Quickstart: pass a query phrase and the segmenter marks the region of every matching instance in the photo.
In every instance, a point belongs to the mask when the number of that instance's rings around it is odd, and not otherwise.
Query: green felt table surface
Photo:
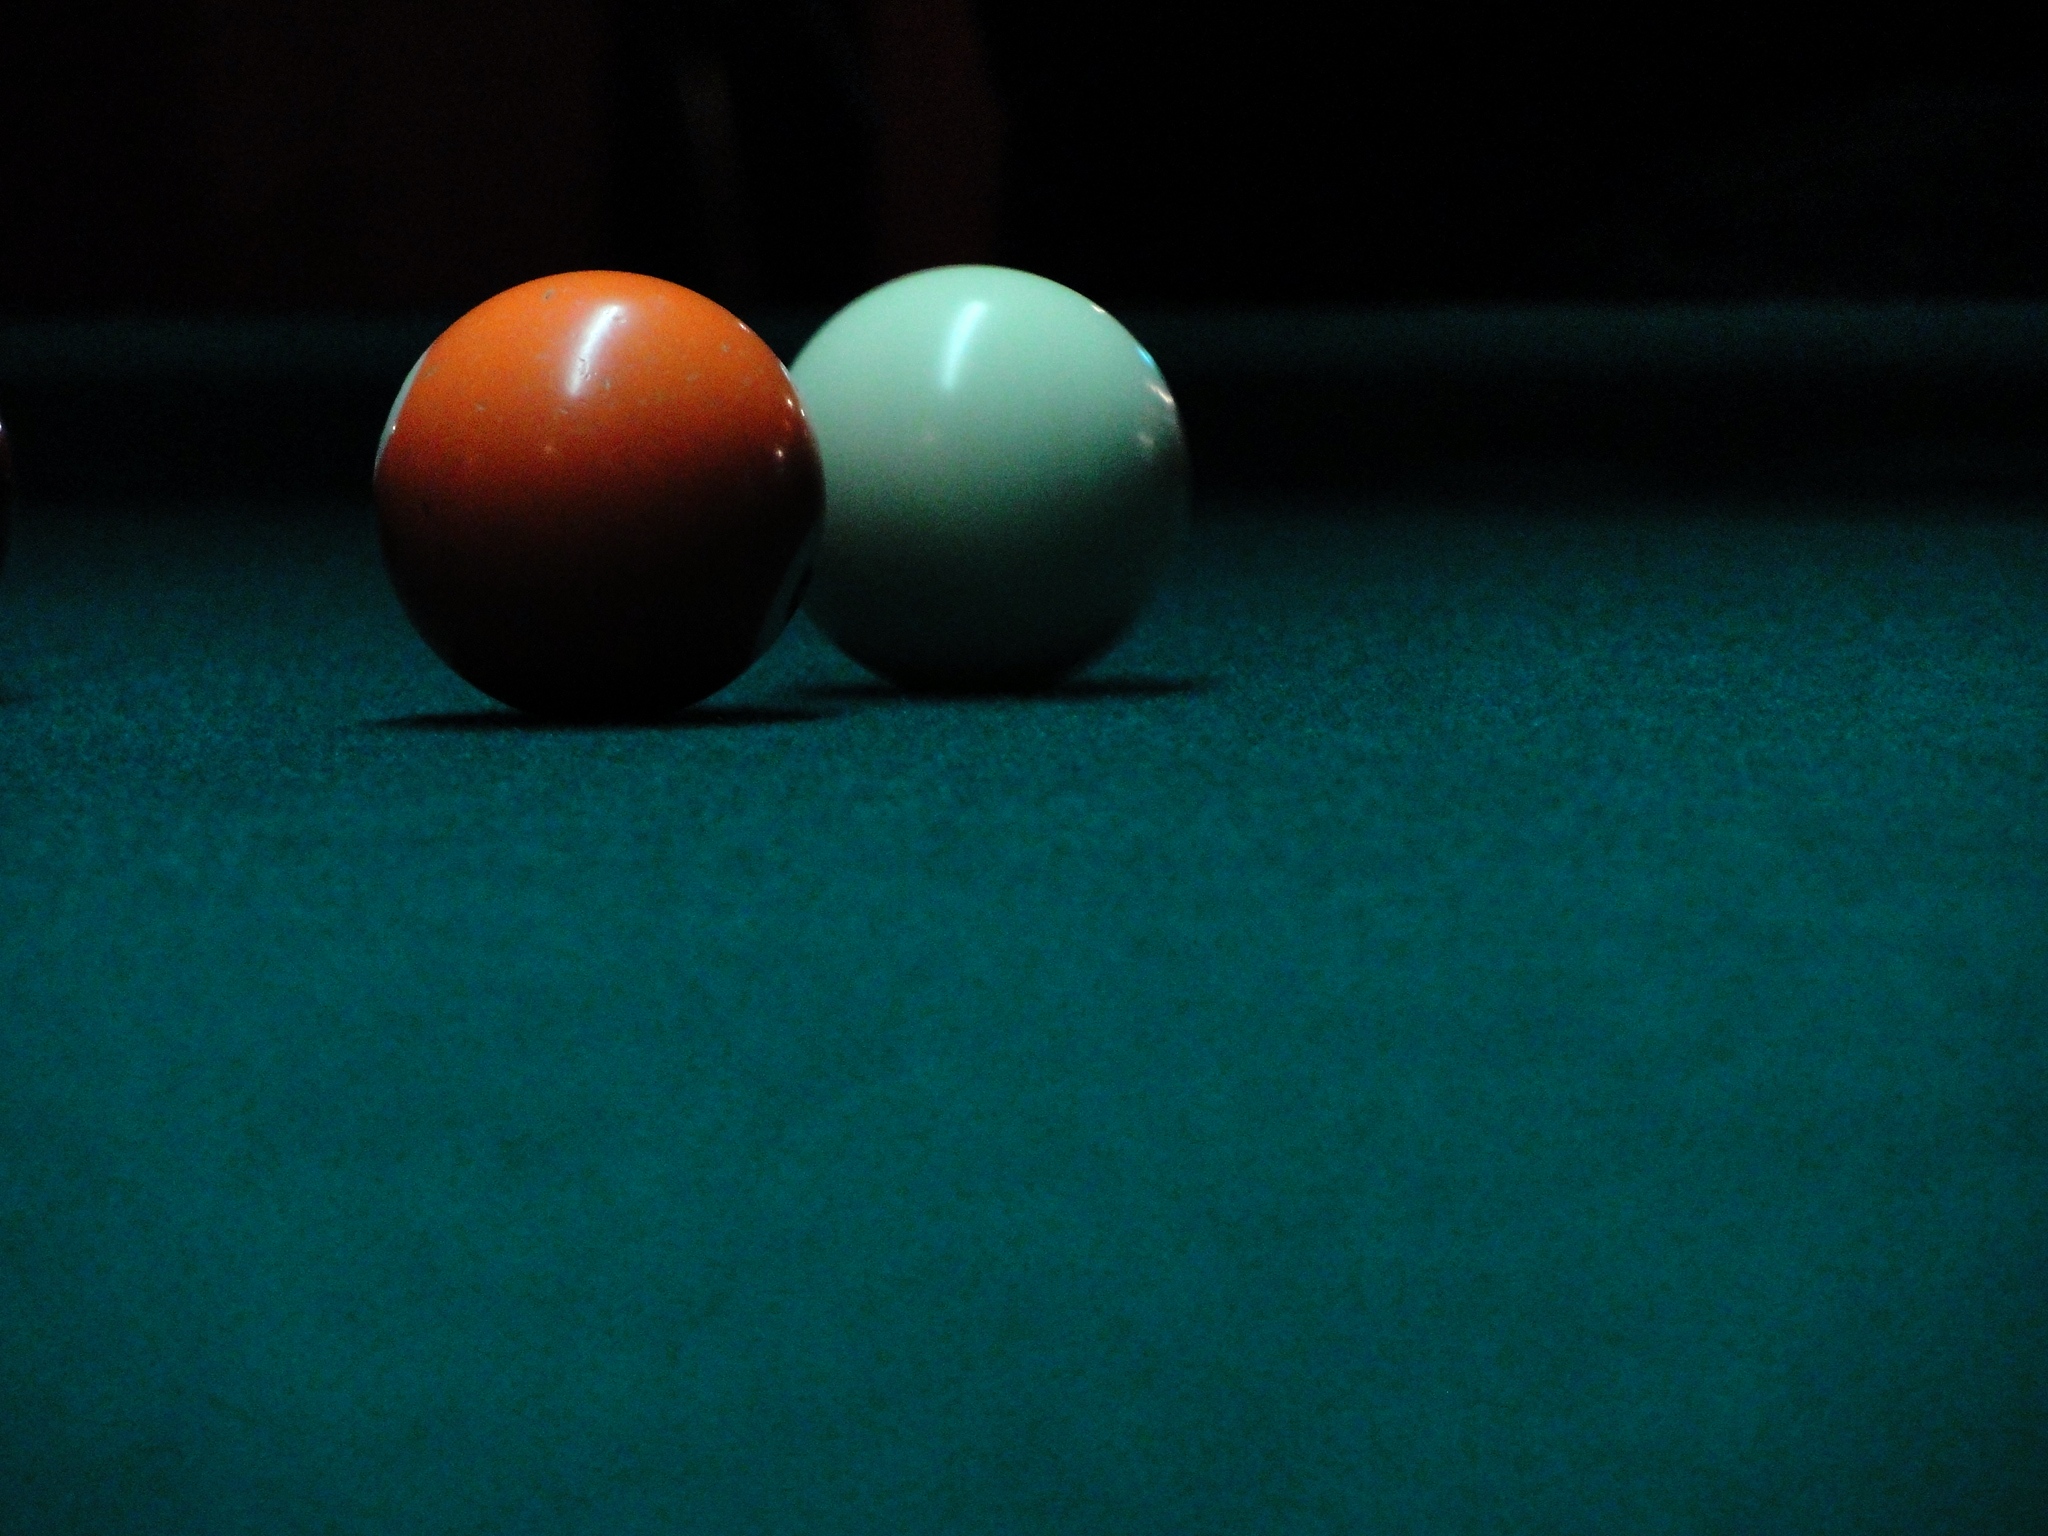
[[[802,624],[728,694],[666,729],[539,729],[467,692],[405,627],[358,506],[73,507],[24,515],[0,590],[0,1533],[391,1533],[2037,1532],[2048,1509],[2048,520],[1972,502],[1719,504],[1209,506],[1139,630],[1075,687],[1038,699],[912,699],[867,680]]]

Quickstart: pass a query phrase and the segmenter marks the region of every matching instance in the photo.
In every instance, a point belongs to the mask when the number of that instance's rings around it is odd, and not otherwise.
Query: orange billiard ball
[[[718,691],[743,673],[781,631],[801,597],[823,512],[823,480],[816,445],[790,379],[766,344],[726,310],[687,289],[648,276],[583,271],[529,282],[500,294],[460,318],[425,351],[398,393],[377,452],[374,484],[385,563],[403,607],[424,639],[457,674],[494,699],[536,715],[589,719],[666,717]]]

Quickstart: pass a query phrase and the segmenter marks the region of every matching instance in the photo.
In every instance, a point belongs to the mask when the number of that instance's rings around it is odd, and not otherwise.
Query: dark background
[[[11,16],[0,46],[0,401],[25,501],[362,495],[376,434],[406,368],[445,323],[502,288],[552,271],[611,266],[671,277],[730,305],[788,359],[830,309],[890,275],[947,262],[994,260],[1046,273],[1109,305],[1156,355],[1182,405],[1199,487],[1435,495],[1626,486],[1651,491],[2048,492],[2048,92],[2013,41],[1938,17],[1846,22],[1831,14],[1658,11],[1637,25],[1275,0],[1220,9],[1116,0],[77,0]]]
[[[2048,285],[2048,100],[2006,46],[1935,24],[1820,28],[1791,12],[1693,23],[1664,14],[1638,34],[1427,10],[1277,3],[1205,11],[1146,0],[757,0],[750,5],[639,0],[183,0],[17,7],[0,54],[0,314],[448,311],[544,271],[606,264],[669,275],[736,306],[828,306],[895,272],[953,259],[994,259],[1046,272],[1113,304],[1151,306],[2042,296]]]

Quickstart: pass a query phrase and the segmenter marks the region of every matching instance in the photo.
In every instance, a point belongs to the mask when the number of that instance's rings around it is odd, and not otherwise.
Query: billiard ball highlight
[[[510,288],[462,317],[423,353],[395,400],[376,458],[374,482],[385,561],[403,606],[424,639],[464,679],[501,702],[538,715],[577,718],[658,717],[675,713],[728,685],[769,646],[800,600],[823,509],[818,450],[790,380],[768,347],[733,315],[691,291],[644,275],[584,271]]]
[[[1176,406],[1156,365],[1135,339],[1097,304],[1047,279],[1007,268],[963,266],[928,270],[884,284],[835,315],[801,352],[790,370],[824,457],[826,522],[807,611],[856,662],[909,686],[940,689],[1025,689],[1049,686],[1102,654],[1123,635],[1153,590],[1186,521],[1187,461]]]

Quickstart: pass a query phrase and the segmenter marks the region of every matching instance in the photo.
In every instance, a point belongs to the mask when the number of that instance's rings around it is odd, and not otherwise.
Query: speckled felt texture
[[[1994,507],[1212,508],[1133,638],[1073,689],[1042,699],[914,700],[866,680],[802,625],[727,696],[669,729],[532,728],[467,691],[413,639],[381,579],[366,510],[200,507],[26,515],[0,593],[0,1533],[169,1533],[974,1533],[2039,1532],[2048,1479],[2048,522]]]

